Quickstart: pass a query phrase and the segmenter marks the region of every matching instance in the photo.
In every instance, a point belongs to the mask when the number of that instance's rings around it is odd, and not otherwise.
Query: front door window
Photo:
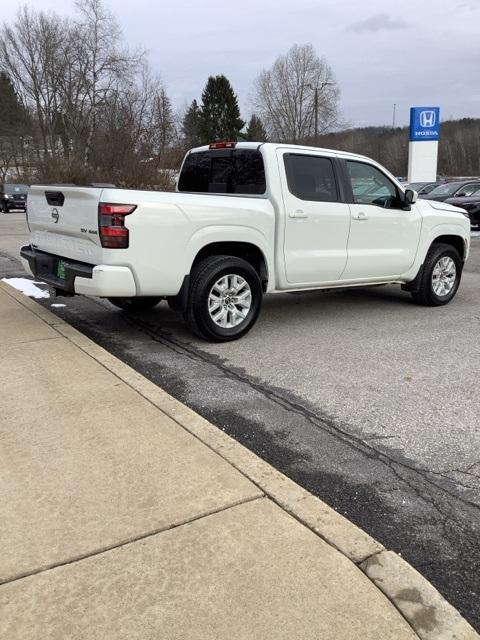
[[[385,174],[375,167],[369,164],[355,161],[347,161],[347,166],[351,183],[353,194],[355,204],[373,205],[384,208],[390,208],[397,209],[401,208],[401,202],[398,190],[396,186]]]

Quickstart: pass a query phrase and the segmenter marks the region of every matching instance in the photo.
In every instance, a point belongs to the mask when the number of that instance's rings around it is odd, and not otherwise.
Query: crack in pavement
[[[403,482],[422,499],[435,508],[440,516],[446,516],[437,506],[433,500],[424,493],[417,492],[416,487],[395,471],[394,465],[398,465],[402,468],[420,476],[424,481],[467,506],[480,511],[480,505],[457,494],[443,485],[433,481],[429,476],[434,475],[444,478],[462,487],[471,488],[451,478],[443,472],[437,472],[410,464],[405,460],[379,450],[364,441],[390,439],[397,437],[392,435],[363,438],[355,436],[335,422],[334,418],[323,414],[319,414],[302,404],[298,399],[294,400],[286,397],[281,390],[275,389],[255,380],[233,368],[228,367],[216,357],[201,351],[191,344],[182,342],[168,332],[156,326],[153,327],[132,312],[124,312],[121,319],[131,327],[140,331],[149,337],[179,354],[196,361],[200,359],[222,371],[224,375],[242,382],[287,410],[300,415],[316,427],[322,429],[360,451],[365,455],[372,457],[389,467],[397,478]],[[96,298],[91,301],[105,309],[109,308],[106,304]],[[480,463],[475,462],[468,469]]]
[[[464,469],[460,468],[454,468],[440,471],[436,470],[429,470],[428,473],[432,475],[444,478],[454,483],[458,486],[468,490],[478,491],[478,484],[466,484],[466,482],[456,477],[452,477],[452,474],[456,474],[480,480],[480,474],[474,473],[469,470],[472,469],[476,466],[480,465],[480,461],[477,461],[468,466]]]
[[[313,411],[297,400],[292,400],[284,396],[283,390],[278,390],[257,381],[233,368],[227,367],[217,357],[206,354],[192,345],[183,343],[172,335],[157,327],[153,328],[133,313],[129,312],[125,314],[125,322],[134,328],[138,329],[153,339],[183,355],[195,359],[199,358],[218,368],[227,376],[232,377],[248,385],[289,410],[298,413],[320,428],[328,430],[332,435],[336,435],[346,442],[370,455],[375,455],[379,460],[389,464],[390,461],[400,465],[421,476],[436,488],[446,492],[451,496],[469,506],[480,511],[480,505],[470,500],[463,498],[442,485],[434,482],[427,476],[431,474],[438,475],[454,482],[451,478],[439,472],[434,472],[416,465],[407,463],[406,459],[400,459],[385,451],[381,451],[370,445],[366,440],[395,438],[396,436],[376,436],[365,438],[356,436],[348,431],[330,416]],[[459,481],[458,486],[463,486]],[[366,447],[370,452],[365,451]]]

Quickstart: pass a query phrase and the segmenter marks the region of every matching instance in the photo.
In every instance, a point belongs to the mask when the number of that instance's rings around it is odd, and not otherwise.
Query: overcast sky
[[[341,91],[340,105],[343,118],[352,126],[391,124],[393,104],[397,103],[397,125],[407,124],[409,106],[441,106],[442,118],[480,117],[480,0],[364,0],[358,3],[350,0],[176,0],[105,0],[123,29],[126,41],[134,48],[139,45],[147,49],[153,70],[160,74],[176,108],[199,97],[208,76],[223,73],[229,78],[239,98],[244,118],[250,113],[249,97],[254,79],[262,69],[270,66],[278,55],[286,52],[293,43],[312,43],[319,54],[324,55],[334,72]],[[72,12],[73,2],[54,0],[31,0],[27,4],[38,9],[52,9],[64,14]],[[20,3],[13,0],[3,0],[0,17],[9,22],[13,20]]]

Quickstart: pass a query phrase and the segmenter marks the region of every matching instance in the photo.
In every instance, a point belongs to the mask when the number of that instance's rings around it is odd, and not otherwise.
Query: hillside
[[[407,175],[408,153],[408,127],[391,128],[387,127],[366,127],[347,130],[323,135],[319,137],[319,146],[355,152],[370,156],[385,166],[398,177]],[[480,119],[465,118],[458,120],[446,121],[441,124],[439,149],[438,175],[452,176],[459,175],[469,176],[480,175]]]

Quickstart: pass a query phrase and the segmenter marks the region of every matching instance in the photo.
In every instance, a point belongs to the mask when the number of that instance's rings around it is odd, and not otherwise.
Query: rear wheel
[[[440,306],[446,304],[452,300],[458,289],[460,283],[463,264],[457,249],[450,245],[442,243],[432,245],[427,255],[423,268],[418,289],[417,291],[412,291],[412,297],[416,303],[426,306]]]
[[[160,302],[161,298],[159,297],[109,297],[108,299],[110,303],[119,308],[126,311],[143,311],[152,309]]]
[[[260,312],[263,293],[260,277],[253,267],[243,259],[230,256],[210,256],[194,267],[191,276],[189,296],[185,317],[191,329],[202,338],[214,342],[224,342],[238,339],[247,333],[255,323]]]

